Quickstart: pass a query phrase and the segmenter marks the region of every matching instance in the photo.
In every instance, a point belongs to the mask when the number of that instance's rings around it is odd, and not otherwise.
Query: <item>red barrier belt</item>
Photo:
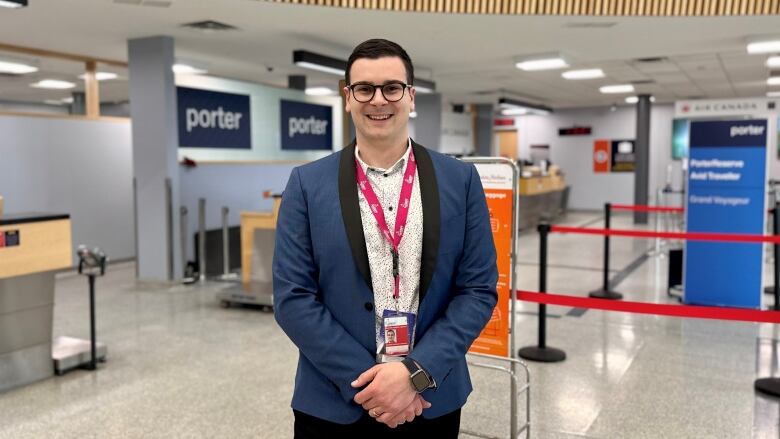
[[[625,210],[642,212],[681,213],[685,210],[681,207],[665,207],[659,206],[637,205],[613,204],[609,206],[613,210]]]
[[[550,231],[557,233],[564,233],[583,234],[607,236],[616,236],[642,238],[658,238],[699,241],[732,242],[755,243],[771,243],[780,244],[780,236],[776,235],[736,234],[719,233],[697,232],[689,232],[685,233],[677,232],[659,232],[639,230],[604,229],[577,227],[555,226],[551,226]]]
[[[647,303],[580,297],[516,290],[518,300],[543,304],[633,313],[680,317],[739,321],[763,323],[780,323],[780,312],[718,307],[682,305]]]

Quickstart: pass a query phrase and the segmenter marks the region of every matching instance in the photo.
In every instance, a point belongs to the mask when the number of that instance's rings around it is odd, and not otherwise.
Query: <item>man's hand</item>
[[[391,428],[395,428],[396,426],[404,423],[405,422],[412,422],[414,418],[421,415],[423,410],[431,407],[431,403],[427,401],[418,394],[411,404],[399,414],[385,423]]]
[[[354,401],[367,410],[370,416],[392,427],[404,421],[413,419],[418,413],[417,402],[420,406],[419,413],[424,409],[431,406],[419,396],[413,388],[409,376],[409,372],[401,362],[391,362],[376,365],[359,376],[351,385],[356,388],[367,386],[354,397]]]

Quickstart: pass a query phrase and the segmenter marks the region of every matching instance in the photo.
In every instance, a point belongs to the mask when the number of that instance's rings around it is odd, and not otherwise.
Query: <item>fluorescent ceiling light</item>
[[[508,116],[519,115],[525,115],[529,113],[528,109],[522,108],[508,108],[501,110],[501,114],[504,115]]]
[[[345,74],[347,62],[343,60],[338,59],[303,50],[295,50],[293,53],[293,63],[300,67],[306,68],[336,75],[344,76]]]
[[[552,55],[550,56],[545,56],[523,59],[518,59],[515,64],[516,68],[526,71],[534,71],[556,69],[565,68],[569,66],[564,59],[557,55]]]
[[[32,73],[40,70],[36,67],[25,64],[14,62],[4,61],[0,61],[0,73],[11,74],[23,74]]]
[[[116,79],[118,76],[117,74],[109,72],[96,72],[95,75],[97,80],[99,81]],[[86,74],[81,74],[83,75],[79,75],[79,79],[86,80]]]
[[[761,41],[749,43],[747,46],[747,52],[751,54],[758,54],[780,52],[780,40],[771,40],[769,41]]]
[[[635,91],[633,85],[629,84],[623,84],[621,85],[613,85],[603,86],[598,90],[602,93],[607,94],[628,93],[631,93]]]
[[[767,97],[780,97],[780,91],[772,91],[767,93]]]
[[[306,88],[305,93],[306,95],[315,96],[324,96],[331,95],[335,93],[334,91],[326,87],[313,87],[309,88]]]
[[[44,101],[45,104],[52,105],[61,106],[65,104],[62,100],[58,100],[50,99]]]
[[[431,94],[435,92],[436,86],[436,82],[419,78],[414,78],[414,87],[417,92],[425,94]]]
[[[498,106],[502,109],[501,113],[505,115],[517,115],[526,114],[547,115],[553,112],[551,108],[540,105],[532,104],[517,100],[508,98],[499,98]]]
[[[605,76],[602,69],[584,69],[582,70],[573,70],[562,73],[562,77],[566,79],[573,80],[578,80],[591,79],[602,78]]]
[[[76,84],[66,81],[51,79],[45,79],[35,83],[29,85],[34,88],[55,89],[67,89],[74,88]]]
[[[179,74],[191,74],[195,75],[208,73],[206,69],[198,68],[188,64],[180,63],[175,63],[172,67],[174,73]]]
[[[767,84],[771,86],[780,85],[780,76],[772,76],[767,79]]]
[[[766,66],[770,68],[780,68],[780,56],[773,56],[769,58],[768,58],[766,62]]]
[[[636,96],[625,97],[625,102],[629,104],[635,104],[639,102],[639,98],[640,97]],[[651,95],[650,100],[651,102],[655,102],[655,97]]]
[[[74,98],[71,96],[72,97],[68,97],[61,99],[61,103],[62,102],[66,104],[71,104],[74,102]]]
[[[27,0],[0,0],[0,7],[11,8],[19,8],[27,6],[28,2]]]

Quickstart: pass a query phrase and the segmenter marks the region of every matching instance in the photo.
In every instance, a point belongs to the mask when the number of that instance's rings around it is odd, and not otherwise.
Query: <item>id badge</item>
[[[415,320],[415,314],[390,310],[384,310],[383,315],[381,333],[385,344],[384,354],[394,356],[406,356],[411,352],[414,338]]]

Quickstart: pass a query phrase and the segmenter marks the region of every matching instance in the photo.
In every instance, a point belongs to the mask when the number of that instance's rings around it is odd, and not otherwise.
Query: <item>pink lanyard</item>
[[[392,247],[394,287],[393,299],[398,300],[400,295],[399,256],[399,247],[405,228],[410,205],[416,167],[413,151],[410,149],[408,163],[405,172],[399,199],[395,225],[395,234],[391,233],[385,219],[382,207],[365,173],[356,158],[355,160],[357,175],[357,181],[361,191],[367,201],[376,220],[382,234]]]

